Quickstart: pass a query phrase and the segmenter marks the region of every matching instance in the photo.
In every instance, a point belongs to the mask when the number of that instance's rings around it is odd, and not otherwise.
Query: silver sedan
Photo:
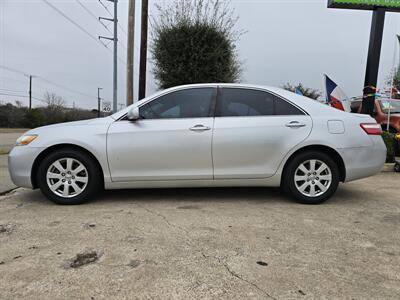
[[[340,182],[347,182],[373,175],[380,171],[385,161],[386,148],[381,137],[381,127],[369,116],[342,112],[312,100],[281,89],[260,86],[225,84],[203,84],[177,87],[160,92],[106,118],[52,125],[30,130],[20,138],[9,156],[9,170],[13,181],[17,186],[40,189],[51,200],[60,204],[77,204],[90,200],[101,189],[202,187],[263,186],[280,186],[292,197],[301,203],[316,204],[325,201],[334,194]]]

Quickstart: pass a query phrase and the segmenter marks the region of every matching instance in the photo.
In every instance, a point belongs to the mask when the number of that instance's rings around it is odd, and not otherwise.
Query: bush
[[[0,127],[7,128],[33,128],[53,124],[65,122],[96,118],[97,116],[97,111],[74,108],[73,109],[60,106],[47,106],[35,108],[30,110],[25,107],[19,107],[8,103],[4,105],[0,105]]]
[[[300,83],[296,86],[289,84],[291,83],[287,83],[281,87],[284,89],[292,92],[296,92],[296,88],[297,89],[301,92],[303,96],[316,100],[318,100],[322,95],[322,94],[319,90],[315,89],[309,88]]]
[[[160,17],[153,24],[154,29],[151,50],[154,62],[154,73],[161,89],[184,84],[219,82],[224,83],[237,82],[240,77],[241,69],[237,58],[235,41],[241,35],[233,29],[237,19],[233,18],[233,11],[227,7],[227,3],[217,0],[180,0],[164,7],[157,5]]]
[[[397,142],[394,134],[386,131],[384,131],[382,135],[382,137],[386,145],[387,149],[387,156],[386,161],[387,163],[391,163],[395,162],[395,150],[394,143]]]

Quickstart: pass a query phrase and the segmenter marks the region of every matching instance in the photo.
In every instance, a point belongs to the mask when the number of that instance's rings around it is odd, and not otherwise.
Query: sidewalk
[[[0,155],[0,194],[8,191],[16,187],[12,182],[9,175],[8,168],[8,155]]]

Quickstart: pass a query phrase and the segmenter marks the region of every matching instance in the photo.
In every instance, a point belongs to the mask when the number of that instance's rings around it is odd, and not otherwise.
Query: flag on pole
[[[325,83],[327,102],[329,105],[335,108],[343,111],[350,112],[350,106],[348,98],[340,87],[331,79],[326,75],[325,76]]]

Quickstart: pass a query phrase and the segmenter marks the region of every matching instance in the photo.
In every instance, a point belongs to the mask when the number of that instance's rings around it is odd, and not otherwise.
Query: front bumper
[[[346,170],[346,177],[345,182],[347,182],[355,180],[372,176],[380,172],[382,169],[386,160],[387,149],[385,145],[381,136],[375,136],[370,138],[373,140],[373,145],[367,147],[351,148],[347,148],[337,149],[342,157],[343,158]]]
[[[8,167],[11,179],[16,186],[21,187],[30,188],[34,188],[31,180],[31,175],[33,164],[38,155],[45,149],[26,146],[15,146],[9,154],[8,159]]]

